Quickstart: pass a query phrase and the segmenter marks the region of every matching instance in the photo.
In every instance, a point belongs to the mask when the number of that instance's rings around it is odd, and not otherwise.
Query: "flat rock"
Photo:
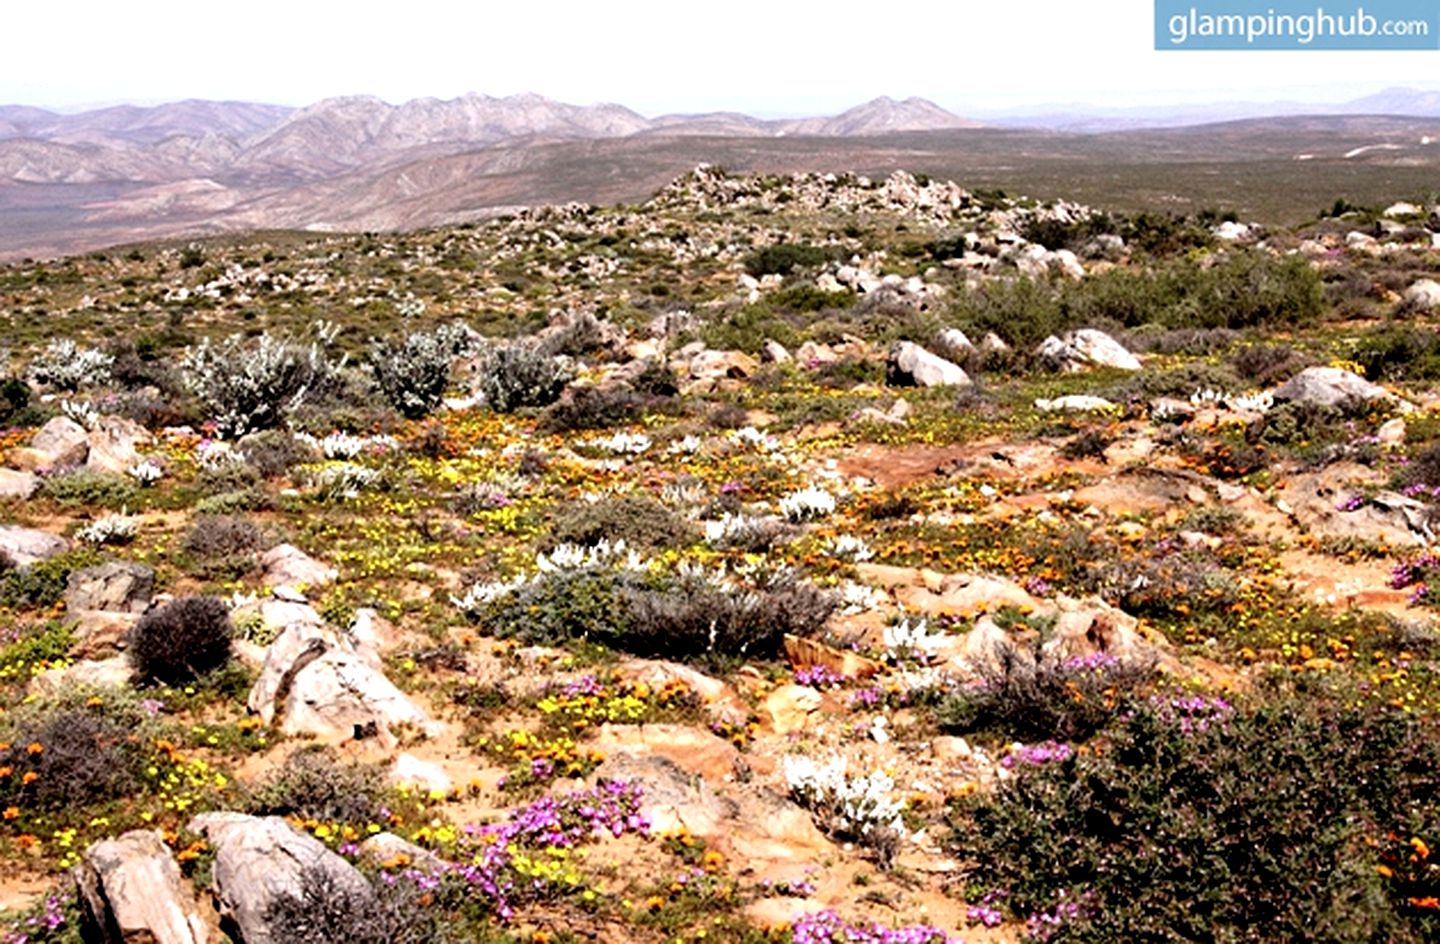
[[[4,553],[17,566],[23,567],[49,559],[69,549],[69,542],[63,538],[45,531],[13,525],[0,525],[0,553]]]
[[[812,717],[821,707],[823,699],[820,692],[812,687],[792,684],[778,686],[765,699],[761,706],[761,714],[776,734],[783,735],[804,730],[810,723]]]
[[[33,694],[46,695],[54,694],[67,687],[77,685],[99,688],[128,686],[133,676],[133,670],[125,656],[114,656],[106,659],[78,661],[67,666],[50,669],[40,673],[31,680],[27,691]]]
[[[1359,400],[1363,401],[1380,400],[1400,402],[1394,394],[1349,371],[1331,367],[1309,367],[1272,392],[1275,401],[1288,401],[1308,403],[1324,406],[1336,406],[1348,401]]]
[[[1142,370],[1142,365],[1138,358],[1112,337],[1104,332],[1094,329],[1080,329],[1058,336],[1047,337],[1036,350],[1036,357],[1063,371],[1074,372],[1093,367],[1102,367],[1130,371]]]
[[[626,754],[662,757],[688,773],[705,778],[713,784],[731,779],[740,757],[739,751],[732,743],[702,728],[680,724],[615,725],[606,723],[597,729],[589,745],[608,757],[618,754]]]
[[[422,760],[409,753],[402,753],[393,761],[386,774],[387,782],[394,786],[416,788],[426,793],[448,795],[453,789],[453,782],[447,773],[437,764]]]
[[[262,583],[270,587],[287,586],[319,587],[334,581],[338,576],[337,570],[316,560],[295,546],[288,544],[281,544],[265,552],[260,558],[259,563],[263,572]]]

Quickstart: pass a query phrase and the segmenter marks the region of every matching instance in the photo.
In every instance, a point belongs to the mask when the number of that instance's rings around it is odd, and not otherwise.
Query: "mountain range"
[[[187,100],[150,107],[123,105],[67,115],[28,106],[0,106],[0,259],[83,251],[121,242],[251,229],[378,230],[441,224],[484,217],[517,206],[576,199],[594,202],[637,199],[698,162],[726,163],[738,169],[888,171],[899,166],[1001,173],[1019,157],[1063,160],[1077,140],[1055,134],[1150,127],[1155,117],[1068,110],[1030,120],[1035,129],[1024,133],[1006,126],[1025,121],[1012,115],[982,123],[956,115],[925,99],[880,97],[834,116],[766,119],[730,112],[645,116],[617,104],[571,105],[530,93],[501,98],[472,94],[449,100],[422,97],[396,106],[371,96],[333,97],[302,108],[251,103]],[[1395,88],[1342,107],[1363,113],[1440,115],[1440,93]],[[1151,145],[1126,141],[1124,147],[1143,151]],[[1198,117],[1237,116],[1211,110]]]

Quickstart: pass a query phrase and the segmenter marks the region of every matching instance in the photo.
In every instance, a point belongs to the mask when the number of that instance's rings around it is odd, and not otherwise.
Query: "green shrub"
[[[645,412],[652,399],[634,391],[621,388],[584,387],[575,389],[548,408],[539,425],[541,432],[561,433],[583,430],[605,429],[635,421]]]
[[[252,346],[243,335],[233,335],[215,345],[208,338],[187,353],[180,364],[187,385],[225,436],[236,436],[281,425],[293,410],[321,393],[333,382],[335,369],[315,345],[304,346],[262,333]]]
[[[139,490],[134,480],[127,476],[84,470],[47,477],[36,494],[52,500],[65,507],[98,507],[118,511],[133,505],[139,497]]]
[[[641,494],[604,498],[595,502],[579,502],[565,507],[557,514],[548,539],[549,549],[561,544],[592,546],[603,540],[623,540],[628,546],[641,549],[678,548],[691,544],[698,536],[693,525],[650,496]]]
[[[964,734],[983,733],[1010,741],[1076,740],[1089,738],[1129,708],[1135,689],[1154,676],[1154,662],[1125,662],[1103,655],[1054,663],[1037,659],[1033,651],[1023,658],[1013,650],[1003,650],[981,674],[980,681],[949,696],[938,708],[937,717],[943,727]]]
[[[224,665],[230,659],[233,630],[226,604],[216,597],[195,596],[179,598],[144,615],[131,631],[127,654],[139,680],[173,684],[189,682]]]
[[[744,261],[746,269],[751,275],[758,277],[771,274],[788,275],[797,267],[813,267],[844,258],[847,254],[843,247],[825,247],[806,244],[776,244],[749,254]]]
[[[27,567],[0,571],[0,606],[18,609],[41,609],[52,606],[63,598],[71,571],[100,564],[101,556],[94,549],[82,548],[59,554],[47,560],[35,562]]]
[[[238,452],[246,464],[265,479],[274,479],[288,474],[295,466],[316,459],[315,451],[287,432],[279,430],[269,430],[244,436],[236,445]],[[235,483],[240,487],[250,487],[246,483]],[[213,493],[217,490],[212,486],[206,490]]]
[[[518,341],[495,348],[485,356],[478,372],[478,391],[493,411],[507,413],[525,407],[544,407],[558,400],[569,379],[569,372],[553,357],[544,352],[534,342]]]
[[[1410,836],[1435,838],[1440,822],[1433,800],[1440,788],[1440,739],[1414,719],[1389,709],[1350,709],[1316,697],[1282,696],[1239,711],[1217,698],[1196,697],[1152,699],[1122,717],[1096,750],[1021,756],[1012,779],[994,792],[964,800],[953,809],[954,851],[971,863],[972,892],[993,888],[1012,917],[1022,920],[1060,914],[1043,939],[1053,942],[1178,941],[1416,942],[1434,939],[1440,928],[1435,912],[1413,907],[1406,899],[1434,893],[1438,883],[1385,877],[1378,866],[1405,857]]]
[[[297,749],[288,755],[283,765],[273,770],[249,789],[242,805],[252,815],[277,815],[348,824],[363,824],[375,821],[388,793],[381,770],[376,765],[342,762],[330,751],[323,749]]]
[[[182,546],[186,552],[203,557],[214,558],[255,552],[263,546],[264,538],[259,528],[253,523],[243,518],[224,516],[205,516],[196,521],[183,539]]]
[[[214,495],[256,488],[262,486],[262,477],[259,471],[246,462],[236,461],[221,461],[212,465],[202,466],[197,474],[195,482],[196,488],[204,495]]]
[[[146,718],[132,702],[110,698],[83,698],[74,692],[54,700],[30,705],[5,720],[0,765],[11,773],[0,779],[0,804],[49,813],[71,812],[88,804],[124,798],[141,788],[147,762],[138,733],[146,727]]]
[[[1440,379],[1440,332],[1428,327],[1391,326],[1378,329],[1361,338],[1353,353],[1353,359],[1364,368],[1366,377],[1376,381],[1428,381]]]
[[[10,376],[0,381],[0,423],[7,423],[29,406],[31,395],[30,387],[22,380]]]

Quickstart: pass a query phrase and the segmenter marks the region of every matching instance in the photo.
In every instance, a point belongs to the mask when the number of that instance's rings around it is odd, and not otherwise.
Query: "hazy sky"
[[[346,2],[235,0],[8,0],[0,24],[0,102],[55,107],[192,98],[233,99],[300,105],[333,95],[370,93],[395,103],[421,96],[448,98],[473,91],[496,95],[530,91],[572,103],[619,102],[645,114],[726,109],[765,114],[831,113],[881,94],[927,97],[962,115],[1044,103],[1077,102],[1114,106],[1233,100],[1340,101],[1396,84],[1440,88],[1440,52],[1154,52],[1151,0],[964,0],[851,4],[834,0],[693,0],[493,3],[486,0]]]

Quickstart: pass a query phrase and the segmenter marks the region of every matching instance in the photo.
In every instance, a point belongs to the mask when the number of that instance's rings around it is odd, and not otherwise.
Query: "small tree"
[[[243,336],[233,335],[214,345],[207,339],[187,353],[181,363],[187,386],[201,402],[224,436],[236,436],[281,425],[288,414],[312,396],[332,378],[335,370],[315,345],[306,346],[274,338],[263,332],[253,348],[247,348]]]
[[[400,341],[377,342],[372,345],[369,363],[378,387],[390,405],[408,419],[419,419],[433,412],[440,404],[449,379],[451,363],[466,349],[467,341],[463,327],[457,325],[438,328],[432,332],[413,332]]]

